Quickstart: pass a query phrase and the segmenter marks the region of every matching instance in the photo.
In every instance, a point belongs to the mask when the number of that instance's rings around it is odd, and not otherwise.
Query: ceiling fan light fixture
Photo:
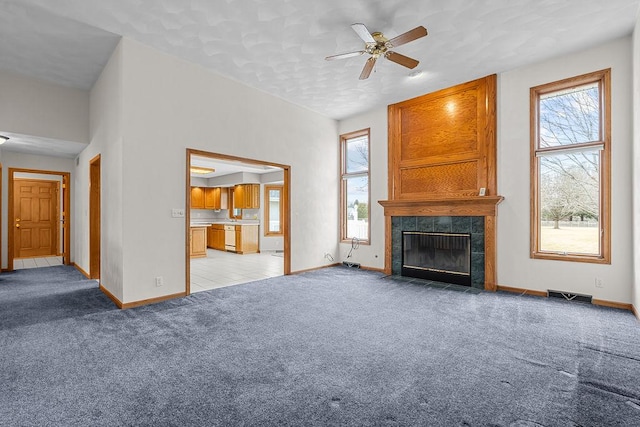
[[[1,145],[10,139],[9,137],[2,135],[0,135],[0,145]]]
[[[326,57],[325,60],[331,60],[354,57],[367,53],[370,57],[365,64],[359,78],[361,80],[367,79],[370,75],[376,61],[380,58],[385,58],[393,62],[410,69],[414,69],[419,63],[419,61],[391,50],[389,49],[400,46],[427,35],[428,33],[425,27],[419,26],[398,36],[391,39],[386,38],[381,32],[369,32],[365,25],[360,23],[355,23],[350,26],[365,44],[364,50],[343,53]]]

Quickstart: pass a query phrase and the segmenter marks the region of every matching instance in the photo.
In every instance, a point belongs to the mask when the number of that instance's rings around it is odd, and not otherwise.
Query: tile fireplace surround
[[[392,217],[392,275],[401,275],[402,251],[402,231],[456,233],[471,233],[471,286],[475,288],[484,289],[485,282],[484,267],[484,218],[479,216],[418,216]]]
[[[503,200],[503,196],[474,196],[465,198],[422,200],[388,200],[378,202],[384,207],[386,244],[385,253],[385,273],[399,275],[402,256],[401,231],[452,232],[471,233],[472,269],[472,287],[491,291],[495,291],[497,286],[496,267],[496,225],[497,205]]]

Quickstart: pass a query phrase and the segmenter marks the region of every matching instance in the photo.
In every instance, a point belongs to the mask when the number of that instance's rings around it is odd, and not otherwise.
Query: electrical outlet
[[[597,277],[595,279],[595,287],[598,288],[603,288],[603,282],[601,278]]]
[[[172,217],[175,218],[182,218],[185,216],[185,212],[184,209],[177,208],[173,208],[171,212]]]
[[[161,287],[163,284],[163,277],[161,276],[159,276],[155,278],[155,281],[156,287]]]

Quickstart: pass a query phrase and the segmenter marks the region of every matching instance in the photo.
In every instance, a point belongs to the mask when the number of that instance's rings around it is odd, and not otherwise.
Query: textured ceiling
[[[0,0],[0,69],[54,82],[67,86],[85,89],[91,89],[121,37],[83,23],[70,20],[36,7],[31,6],[25,1],[10,1]]]
[[[74,159],[86,146],[87,144],[75,142],[14,133],[4,131],[0,133],[10,139],[2,144],[2,150],[18,152],[37,155],[44,155]]]
[[[631,33],[640,0],[384,0],[324,0],[320,1],[266,0],[0,0],[0,68],[86,89],[92,85],[121,35],[204,66],[221,74],[332,118],[340,119],[479,77],[512,69],[553,56],[557,56]],[[361,56],[335,61],[324,61],[325,56],[362,49],[363,43],[349,27],[354,22],[364,23],[370,31],[381,31],[388,39],[422,24],[429,30],[428,36],[397,48],[397,52],[418,59],[422,77],[409,79],[409,70],[385,59],[379,61],[369,80],[359,82],[358,77],[367,57]]]

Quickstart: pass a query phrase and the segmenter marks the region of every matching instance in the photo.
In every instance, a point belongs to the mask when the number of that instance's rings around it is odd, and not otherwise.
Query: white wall
[[[4,71],[0,71],[0,131],[85,143],[89,142],[89,92],[85,90],[75,89]]]
[[[91,92],[90,115],[90,144],[78,157],[73,179],[77,203],[74,211],[76,236],[75,245],[77,249],[75,263],[89,273],[89,163],[96,155],[101,154],[101,265],[100,284],[123,302],[123,238],[123,140],[122,128],[123,112],[122,85],[122,48],[121,43],[115,50]],[[140,197],[145,197],[145,193],[140,193]],[[146,193],[150,198],[153,193]]]
[[[185,182],[186,148],[191,148],[283,164],[291,165],[292,245],[292,271],[317,267],[325,264],[323,253],[335,249],[337,223],[336,166],[338,161],[336,144],[337,126],[335,121],[215,74],[201,67],[159,52],[125,38],[121,44],[123,48],[123,117],[124,143],[122,156],[124,187],[123,213],[124,303],[182,292],[185,288],[185,218],[171,218],[171,208],[185,208]],[[156,288],[154,279],[157,275],[164,277],[164,287]]]
[[[632,47],[633,75],[633,202],[634,224],[633,240],[634,268],[635,273],[634,278],[634,283],[632,295],[632,303],[636,309],[636,313],[640,313],[640,15],[638,16],[633,34]]]
[[[499,206],[497,226],[498,240],[497,247],[498,253],[497,268],[499,285],[545,291],[549,289],[588,294],[600,299],[624,303],[630,303],[633,279],[632,244],[631,162],[632,134],[631,112],[632,108],[631,39],[626,37],[587,50],[500,74],[498,82],[498,192],[506,198]],[[612,68],[612,121],[611,233],[612,261],[609,265],[531,259],[529,255],[530,242],[529,221],[530,197],[529,89],[534,86],[602,69]],[[595,288],[595,277],[602,278],[604,288]]]
[[[0,243],[2,248],[2,268],[7,268],[8,264],[8,172],[9,168],[19,168],[26,169],[73,173],[74,167],[74,160],[65,158],[41,156],[14,152],[3,150],[2,155],[2,236]],[[75,219],[73,214],[76,203],[73,186],[72,186],[70,196],[72,226],[70,230],[71,236],[71,246],[70,257],[73,262],[77,249],[74,243],[75,232],[76,228],[74,223]]]
[[[388,142],[387,108],[383,107],[353,118],[344,120],[339,123],[339,135],[359,130],[370,128],[370,214],[371,228],[370,245],[360,245],[358,249],[354,251],[350,260],[359,263],[363,266],[378,269],[384,269],[385,242],[384,211],[378,201],[388,199]],[[333,254],[337,262],[345,261],[352,243],[340,243],[338,255]],[[333,167],[334,173],[340,175],[340,166],[338,161]],[[334,143],[339,154],[340,146],[339,137]],[[340,189],[337,185],[335,194],[339,199]],[[334,232],[337,239],[339,239],[339,230],[337,227]],[[339,210],[336,210],[335,215],[339,217]]]

